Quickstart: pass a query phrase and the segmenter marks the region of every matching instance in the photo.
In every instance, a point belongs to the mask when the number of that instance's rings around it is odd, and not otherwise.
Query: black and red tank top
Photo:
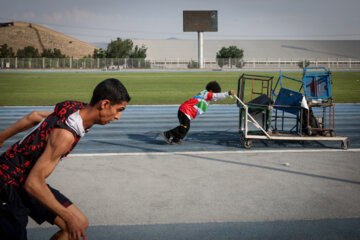
[[[0,183],[5,185],[10,184],[17,186],[22,186],[26,178],[34,165],[43,152],[46,146],[48,137],[51,131],[55,128],[61,128],[70,131],[74,136],[75,140],[72,146],[66,154],[61,157],[64,157],[70,153],[80,139],[80,135],[77,134],[75,130],[67,125],[66,122],[70,115],[83,108],[85,104],[81,102],[71,101],[66,101],[56,105],[53,113],[32,130],[32,132],[16,143],[0,156]]]

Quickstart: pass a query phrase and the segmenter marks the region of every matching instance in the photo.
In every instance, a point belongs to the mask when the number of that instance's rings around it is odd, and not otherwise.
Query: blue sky
[[[197,33],[183,33],[183,10],[218,10],[218,32],[204,34],[204,39],[240,39],[244,40],[261,39],[319,39],[360,40],[360,0],[221,0],[163,0],[101,0],[8,0],[0,0],[0,22],[17,21],[22,21],[34,23],[44,26],[86,42],[108,42],[118,37],[134,39],[166,39],[170,38],[187,39],[197,39]]]

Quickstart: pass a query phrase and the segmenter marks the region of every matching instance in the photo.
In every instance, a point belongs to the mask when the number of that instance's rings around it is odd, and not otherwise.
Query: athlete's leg
[[[171,130],[170,131],[170,132],[173,137],[172,143],[181,143],[180,140],[184,138],[187,134],[190,128],[190,120],[183,112],[179,111],[178,112],[178,117],[180,125],[177,127]]]
[[[27,239],[27,235],[26,226],[28,222],[28,214],[27,216],[28,211],[24,205],[23,206],[22,200],[18,192],[18,188],[10,185],[5,186],[1,186],[0,182],[0,239],[22,240]]]
[[[28,194],[24,190],[24,196],[27,199],[26,203],[30,211],[29,216],[39,224],[43,223],[45,220],[51,224],[55,224],[60,227],[60,231],[55,234],[51,239],[68,239],[70,236],[66,224],[66,222],[52,211],[39,202],[33,197]],[[49,188],[57,200],[65,207],[72,212],[76,219],[77,217],[78,222],[85,230],[88,226],[88,221],[84,214],[64,195],[62,193],[48,185]]]

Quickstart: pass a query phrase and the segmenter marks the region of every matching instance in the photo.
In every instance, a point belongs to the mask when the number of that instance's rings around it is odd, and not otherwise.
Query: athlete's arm
[[[212,98],[211,100],[214,101],[222,100],[231,95],[234,95],[235,93],[235,91],[233,90],[229,90],[231,91],[220,93],[213,93]]]
[[[65,221],[70,235],[74,239],[87,239],[85,232],[86,229],[81,225],[79,219],[70,211],[58,202],[48,187],[45,180],[53,171],[62,155],[68,151],[74,142],[74,137],[72,133],[63,129],[56,128],[51,132],[46,146],[44,151],[31,170],[24,184],[24,189]]]
[[[19,120],[8,128],[1,132],[0,133],[0,147],[2,146],[3,142],[4,142],[9,138],[15,135],[20,132],[24,131],[34,126],[40,122],[45,118],[53,112],[51,111],[33,111],[21,119]]]

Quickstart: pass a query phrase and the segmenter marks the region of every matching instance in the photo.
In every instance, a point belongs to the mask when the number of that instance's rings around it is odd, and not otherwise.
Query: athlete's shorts
[[[35,220],[39,225],[45,221],[49,222],[50,224],[54,224],[54,221],[57,215],[30,195],[22,188],[17,187],[10,185],[5,186],[0,192],[0,236],[4,237],[4,239],[27,239],[26,232],[26,226],[28,222],[28,216]],[[57,200],[65,207],[71,206],[72,202],[57,190],[47,185]]]

